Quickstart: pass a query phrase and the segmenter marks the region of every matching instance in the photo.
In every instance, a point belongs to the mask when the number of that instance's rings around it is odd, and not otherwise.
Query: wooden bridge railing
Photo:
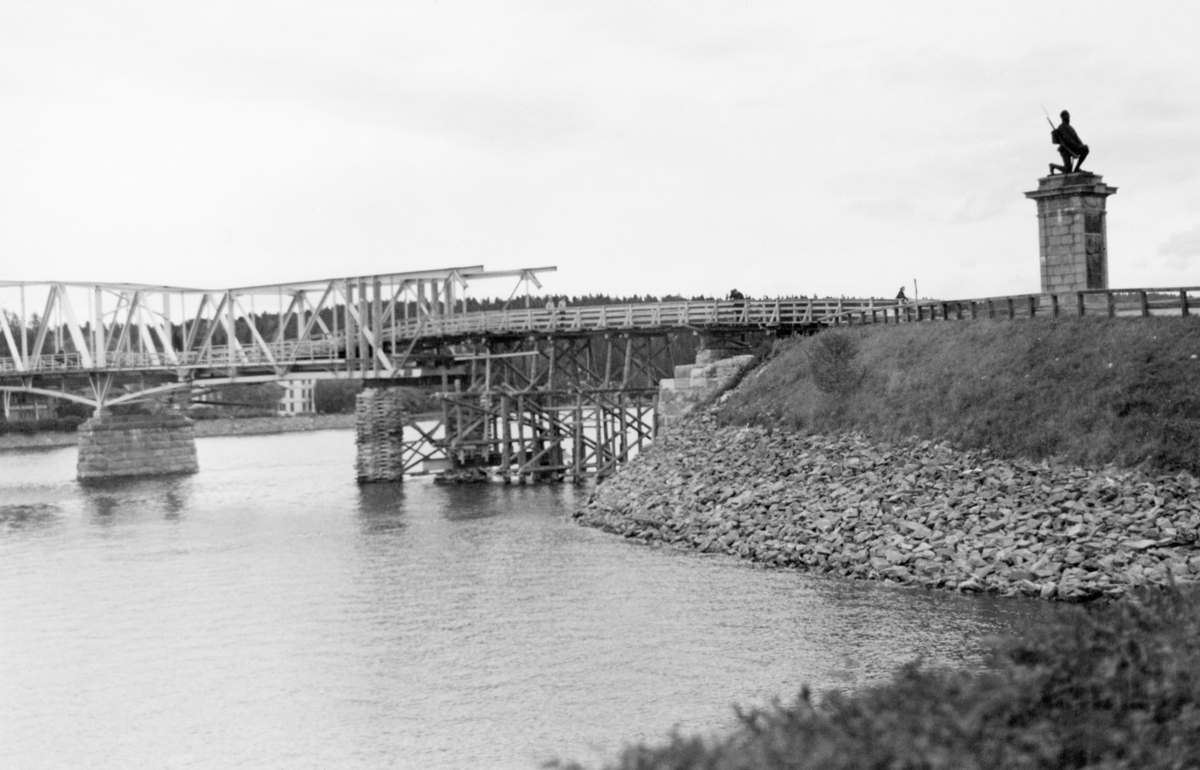
[[[1151,288],[1089,290],[1066,293],[1032,294],[952,301],[932,300],[898,303],[891,303],[891,307],[857,308],[826,316],[824,322],[831,325],[850,325],[986,318],[1005,319],[1041,317],[1094,316],[1111,317],[1189,316],[1200,307],[1199,287]]]
[[[835,314],[887,306],[890,301],[869,299],[797,298],[766,300],[708,300],[619,305],[569,306],[562,308],[523,308],[468,313],[448,318],[418,320],[412,319],[396,323],[396,336],[401,339],[409,339],[419,336],[458,336],[499,333],[628,330],[633,329],[762,327],[799,326],[818,323]]]

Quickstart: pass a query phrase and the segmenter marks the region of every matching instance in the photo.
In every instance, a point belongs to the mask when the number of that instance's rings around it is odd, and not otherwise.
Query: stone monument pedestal
[[[1052,175],[1040,178],[1038,190],[1024,193],[1026,197],[1036,201],[1039,226],[1041,293],[1050,294],[1108,288],[1108,269],[1106,235],[1106,198],[1117,192],[1117,188],[1105,184],[1100,175],[1085,171],[1068,174]]]

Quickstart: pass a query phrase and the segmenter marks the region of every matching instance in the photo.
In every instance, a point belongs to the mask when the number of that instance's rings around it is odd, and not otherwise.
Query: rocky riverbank
[[[735,555],[766,565],[804,569],[832,575],[970,592],[985,592],[1079,601],[1123,593],[1137,585],[1200,581],[1200,481],[1187,474],[1154,477],[1127,470],[1089,470],[1053,464],[1000,460],[984,452],[958,451],[946,444],[915,440],[891,444],[871,443],[858,434],[807,436],[758,428],[720,428],[705,414],[666,433],[655,445],[598,487],[574,516],[582,523],[644,542]]]

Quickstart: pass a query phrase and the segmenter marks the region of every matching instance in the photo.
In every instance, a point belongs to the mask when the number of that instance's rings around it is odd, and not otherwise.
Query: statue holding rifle
[[[1047,114],[1047,119],[1050,123],[1052,128],[1052,142],[1057,145],[1064,164],[1050,164],[1050,174],[1053,175],[1056,171],[1067,174],[1080,172],[1082,163],[1086,158],[1089,152],[1088,146],[1082,142],[1074,128],[1070,124],[1070,114],[1066,109],[1060,113],[1062,123],[1056,128]]]

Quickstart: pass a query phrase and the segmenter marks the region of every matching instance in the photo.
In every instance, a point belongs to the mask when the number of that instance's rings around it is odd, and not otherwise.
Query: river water
[[[691,732],[721,730],[733,725],[732,706],[791,699],[805,682],[818,691],[879,681],[917,655],[938,664],[977,665],[985,638],[1039,621],[1049,609],[1036,602],[961,597],[756,569],[737,560],[648,548],[572,524],[567,513],[586,490],[563,486],[439,486],[427,479],[360,487],[354,483],[352,431],[198,439],[200,474],[81,487],[74,480],[75,449],[0,453],[0,768],[534,768],[553,756],[595,762],[632,740],[663,737],[674,725]]]

